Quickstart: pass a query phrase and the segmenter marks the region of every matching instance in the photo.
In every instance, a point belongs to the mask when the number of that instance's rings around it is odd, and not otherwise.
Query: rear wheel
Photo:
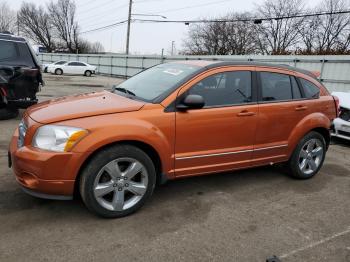
[[[92,72],[88,70],[87,70],[84,75],[88,77],[90,77],[92,74]]]
[[[155,168],[152,161],[147,154],[140,149],[130,145],[120,145],[111,147],[100,152],[92,159],[83,171],[80,183],[80,192],[83,200],[88,209],[94,213],[103,217],[112,218],[125,216],[130,214],[142,207],[145,202],[151,195],[154,189],[156,180],[156,175]]]
[[[288,163],[288,167],[290,175],[296,178],[303,179],[307,179],[312,177],[319,171],[323,164],[325,158],[326,150],[326,143],[324,137],[319,133],[314,131],[309,133],[300,141],[292,155]]]
[[[56,75],[62,75],[63,74],[63,70],[61,69],[56,69],[55,72]]]

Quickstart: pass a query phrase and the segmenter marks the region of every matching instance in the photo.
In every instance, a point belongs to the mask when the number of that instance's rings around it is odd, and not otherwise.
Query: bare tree
[[[53,35],[51,22],[48,14],[42,6],[36,7],[36,5],[32,3],[23,3],[18,13],[18,22],[20,26],[20,31],[27,37],[31,39],[36,43],[42,45],[47,48],[48,53],[55,49],[55,44],[53,39]]]
[[[75,52],[78,48],[78,23],[76,22],[75,15],[76,7],[74,1],[70,0],[57,0],[57,2],[51,1],[48,6],[48,9],[55,32],[58,38],[65,43],[66,47],[68,48],[70,52]]]
[[[104,52],[104,50],[103,46],[100,42],[96,42],[92,43],[84,39],[80,39],[79,37],[78,41],[79,47],[79,53],[89,54],[94,54]]]
[[[318,55],[333,54],[342,54],[349,51],[350,43],[350,18],[348,14],[331,14],[329,15],[325,15],[312,17],[305,20],[303,26],[299,28],[299,30],[302,40],[303,46],[300,53],[305,54],[314,54]],[[317,12],[325,11],[330,13],[349,9],[349,2],[345,0],[324,0],[315,8]]]
[[[90,53],[100,53],[104,52],[104,48],[102,44],[99,42],[95,42],[91,44],[91,49]]]
[[[233,21],[234,22],[210,22],[202,24],[196,24],[191,26],[189,33],[189,38],[184,43],[185,53],[200,55],[242,55],[256,52],[257,48],[255,39],[256,35],[253,30],[254,29],[251,23],[235,21],[238,19],[243,20],[250,15],[246,13],[244,14],[232,14],[225,17],[222,19]]]
[[[349,29],[350,22],[350,18],[348,14],[332,14],[330,15],[324,16],[316,18],[319,26],[317,32],[319,33],[315,35],[314,45],[314,51],[318,54],[323,54],[330,53],[338,48],[345,49],[349,46],[348,36],[349,38],[349,30],[347,34],[343,29]],[[320,10],[325,10],[328,12],[334,12],[342,10],[349,8],[348,2],[343,0],[325,0],[321,2],[317,9]]]
[[[11,10],[8,6],[6,2],[1,2],[0,5],[0,32],[6,31],[13,32],[15,29],[16,21],[16,17],[15,12]]]
[[[258,36],[259,45],[262,53],[267,54],[288,54],[295,48],[299,41],[300,36],[298,28],[303,25],[304,18],[298,18],[288,19],[284,17],[302,14],[304,10],[304,5],[303,0],[264,0],[266,1],[257,7],[257,17],[266,18],[276,18],[265,21],[258,25],[256,25]]]

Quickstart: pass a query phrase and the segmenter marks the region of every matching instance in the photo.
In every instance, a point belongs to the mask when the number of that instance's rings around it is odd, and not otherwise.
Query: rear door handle
[[[297,111],[303,111],[307,109],[309,107],[301,105],[299,106],[298,106],[294,109]]]
[[[242,111],[236,115],[240,117],[245,116],[253,116],[257,114],[255,112],[247,111],[249,110],[244,110]]]

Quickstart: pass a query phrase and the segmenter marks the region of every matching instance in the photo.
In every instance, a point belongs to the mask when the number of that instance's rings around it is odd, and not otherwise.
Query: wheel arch
[[[313,131],[320,133],[325,139],[327,148],[327,150],[330,143],[330,136],[329,129],[331,124],[331,120],[328,117],[321,113],[314,113],[309,115],[300,121],[294,128],[289,137],[288,142],[289,148],[290,148],[288,157],[290,157],[301,139],[310,132]]]
[[[331,138],[330,134],[329,129],[328,129],[324,127],[319,127],[315,128],[309,131],[314,131],[321,134],[324,138],[326,143],[326,147],[328,150],[328,148],[330,144]]]
[[[82,171],[91,160],[95,156],[100,152],[105,149],[113,146],[120,145],[131,145],[136,147],[140,149],[149,155],[155,167],[156,171],[156,177],[157,181],[156,182],[158,185],[163,183],[167,180],[167,176],[163,172],[163,168],[161,159],[159,154],[155,148],[151,145],[142,141],[134,140],[123,140],[121,141],[117,141],[112,143],[106,144],[98,148],[94,151],[84,160],[77,173],[74,184],[74,196],[77,196],[79,193],[79,185]]]
[[[57,70],[61,70],[63,75],[64,72],[62,68],[55,68],[54,73],[55,73],[55,75]]]

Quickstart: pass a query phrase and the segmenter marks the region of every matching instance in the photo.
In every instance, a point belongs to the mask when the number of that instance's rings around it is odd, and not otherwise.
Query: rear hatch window
[[[7,61],[13,59],[17,57],[17,52],[16,45],[14,42],[6,41],[1,41],[0,39],[0,61]]]

